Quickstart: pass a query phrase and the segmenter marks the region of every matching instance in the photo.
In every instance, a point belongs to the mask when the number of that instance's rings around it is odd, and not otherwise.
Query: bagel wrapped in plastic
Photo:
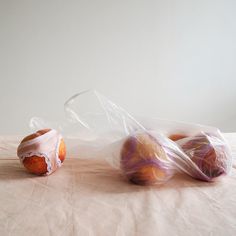
[[[27,170],[31,173],[38,175],[48,175],[52,173],[58,169],[62,164],[65,159],[66,153],[66,149],[64,141],[61,136],[56,130],[52,129],[44,129],[36,132],[28,136],[23,139],[18,147],[17,152],[18,157],[19,157],[21,162]]]

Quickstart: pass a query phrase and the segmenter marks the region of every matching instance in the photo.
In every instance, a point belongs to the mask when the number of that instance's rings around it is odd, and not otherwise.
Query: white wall
[[[0,0],[0,134],[16,134],[28,132],[28,122],[31,116],[38,115],[54,120],[63,115],[63,102],[74,93],[90,88],[95,88],[131,112],[164,118],[195,122],[217,126],[226,131],[236,131],[236,0],[121,0],[117,1],[107,0],[63,0]]]

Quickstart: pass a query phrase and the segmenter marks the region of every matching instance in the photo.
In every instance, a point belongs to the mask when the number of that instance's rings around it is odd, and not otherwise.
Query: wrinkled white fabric
[[[59,148],[62,137],[61,136],[57,131],[52,129],[48,132],[44,134],[33,139],[27,141],[20,144],[17,150],[17,154],[21,161],[23,163],[24,159],[32,156],[36,156],[44,158],[47,165],[47,172],[46,174],[48,175],[55,171],[57,168],[61,166],[61,162],[59,158]]]
[[[168,236],[172,235],[179,236],[231,236],[236,235],[236,172],[235,159],[231,173],[215,183],[207,183],[195,180],[185,175],[178,175],[162,186],[145,187],[133,185],[124,180],[120,172],[109,166],[106,162],[94,160],[81,160],[77,158],[73,158],[69,155],[62,167],[50,176],[35,176],[26,172],[16,156],[14,145],[20,142],[21,138],[13,138],[0,136],[0,235],[7,236],[50,236],[54,235],[61,236],[109,236],[113,235],[120,236]],[[236,158],[236,134],[227,134],[226,137]],[[6,159],[6,147],[11,147],[11,154]]]

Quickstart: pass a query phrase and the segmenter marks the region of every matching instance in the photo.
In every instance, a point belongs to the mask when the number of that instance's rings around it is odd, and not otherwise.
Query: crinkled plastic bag
[[[134,117],[102,95],[95,91],[87,91],[76,94],[69,99],[64,103],[65,116],[64,120],[53,122],[48,122],[41,118],[33,117],[30,122],[30,126],[33,131],[45,128],[54,128],[59,130],[63,134],[66,139],[68,152],[68,157],[79,158],[105,158],[114,168],[119,168],[130,181],[136,184],[147,185],[160,184],[165,182],[171,178],[176,172],[183,172],[194,178],[206,181],[213,181],[219,177],[226,174],[230,171],[232,163],[232,156],[227,143],[220,132],[217,128],[200,125],[154,119],[143,117]]]

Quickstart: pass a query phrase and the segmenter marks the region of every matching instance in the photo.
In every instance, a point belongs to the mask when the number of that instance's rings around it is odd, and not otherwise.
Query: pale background
[[[121,0],[117,1],[107,0],[92,1],[70,0],[0,0],[0,134],[20,134],[29,132],[28,122],[31,117],[36,115],[55,120],[63,115],[63,104],[65,100],[75,93],[90,88],[95,88],[115,102],[127,109],[130,113],[207,124],[220,127],[224,131],[236,131],[236,0]]]

